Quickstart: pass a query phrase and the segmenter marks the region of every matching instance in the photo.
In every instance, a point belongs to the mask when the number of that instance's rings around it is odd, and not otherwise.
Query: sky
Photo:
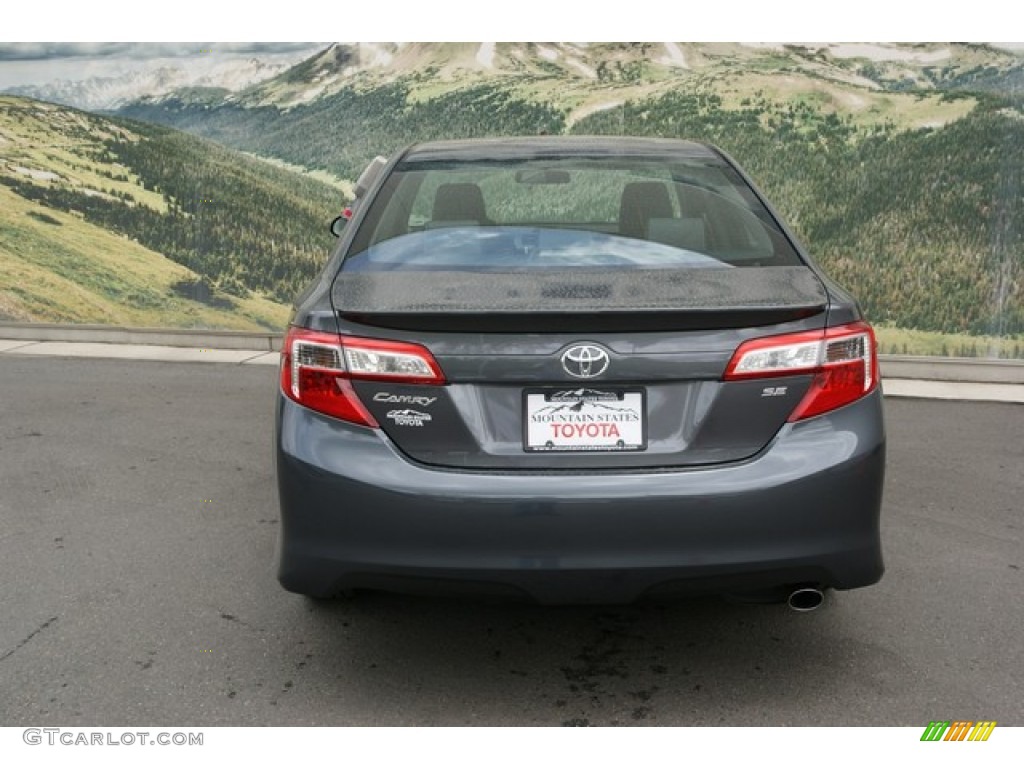
[[[389,0],[385,2],[337,4],[326,0],[289,0],[276,12],[239,12],[245,6],[220,5],[209,0],[176,0],[173,8],[159,14],[139,14],[137,0],[46,0],[42,3],[25,3],[5,9],[2,35],[26,39],[37,37],[122,37],[135,40],[156,37],[266,38],[323,36],[354,40],[530,40],[543,39],[638,40],[686,39],[697,40],[892,40],[991,39],[1007,31],[1020,33],[1017,14],[1005,0],[972,0],[969,13],[955,0],[929,0],[929,14],[921,14],[917,6],[884,0],[858,0],[853,4],[823,4],[818,0],[732,0],[728,4],[703,3],[675,6],[656,0],[590,0],[584,5],[537,0],[507,0],[485,5],[476,0]],[[65,80],[117,76],[132,70],[140,59],[147,59],[147,66],[173,66],[212,49],[220,61],[253,55],[298,61],[327,44],[298,42],[270,43],[0,42],[0,88]],[[1024,42],[1000,44],[1024,53]]]
[[[507,0],[481,4],[478,0],[386,0],[382,2],[340,3],[323,0],[293,0],[267,8],[214,3],[209,0],[180,0],[156,13],[139,12],[138,0],[48,0],[10,5],[4,12],[0,37],[19,39],[187,39],[192,37],[251,40],[319,37],[368,41],[577,40],[701,40],[708,41],[779,40],[989,40],[1021,29],[1015,5],[1004,0],[971,0],[968,13],[962,0],[929,0],[926,14],[915,4],[878,0],[831,4],[815,0],[731,0],[727,3],[666,3],[662,0],[589,0],[585,3],[559,3],[548,0]]]

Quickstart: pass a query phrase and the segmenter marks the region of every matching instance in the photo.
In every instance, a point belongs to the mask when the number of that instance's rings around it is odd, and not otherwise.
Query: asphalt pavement
[[[925,725],[931,720],[996,720],[1002,725],[1024,725],[1024,600],[1024,405],[905,399],[888,399],[889,459],[883,529],[887,574],[878,586],[833,596],[814,614],[797,614],[777,606],[737,605],[718,599],[604,608],[549,608],[515,604],[367,595],[350,602],[315,603],[281,590],[272,570],[278,519],[272,465],[274,367],[23,356],[0,358],[0,724],[9,726],[174,724],[179,725]]]

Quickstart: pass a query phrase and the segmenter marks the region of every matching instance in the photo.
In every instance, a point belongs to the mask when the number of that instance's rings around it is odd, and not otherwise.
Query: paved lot
[[[917,725],[936,719],[995,719],[1006,725],[1024,725],[1024,600],[1024,409],[1021,405],[889,400],[890,463],[884,517],[887,575],[878,587],[838,595],[813,615],[797,615],[782,608],[738,606],[713,599],[667,605],[570,609],[374,596],[323,607],[281,591],[272,572],[277,516],[271,461],[271,415],[275,370],[270,367],[7,357],[0,361],[0,724],[9,725],[565,724]]]

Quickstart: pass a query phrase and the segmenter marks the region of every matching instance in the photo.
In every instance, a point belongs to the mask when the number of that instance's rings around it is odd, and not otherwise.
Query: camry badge
[[[608,353],[599,347],[592,345],[581,345],[573,346],[566,350],[561,357],[562,366],[566,373],[575,378],[594,378],[605,372],[610,364],[610,359]]]

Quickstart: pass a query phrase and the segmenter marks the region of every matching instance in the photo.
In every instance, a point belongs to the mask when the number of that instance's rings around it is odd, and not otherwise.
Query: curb
[[[90,324],[74,325],[43,323],[0,323],[0,339],[40,342],[90,342],[111,344],[158,345],[169,347],[270,351],[279,351],[283,334],[275,332],[259,332],[224,330],[148,328],[121,327]]]
[[[263,349],[248,349],[205,347],[187,347],[150,344],[132,344],[80,341],[71,342],[61,341],[32,341],[21,339],[0,339],[0,356],[49,357],[63,357],[173,362],[223,363],[234,364],[261,364],[278,365],[280,352]]]
[[[1024,384],[1024,360],[919,357],[884,355],[879,355],[879,361],[884,375],[898,378],[933,381],[998,383],[1003,384]]]

